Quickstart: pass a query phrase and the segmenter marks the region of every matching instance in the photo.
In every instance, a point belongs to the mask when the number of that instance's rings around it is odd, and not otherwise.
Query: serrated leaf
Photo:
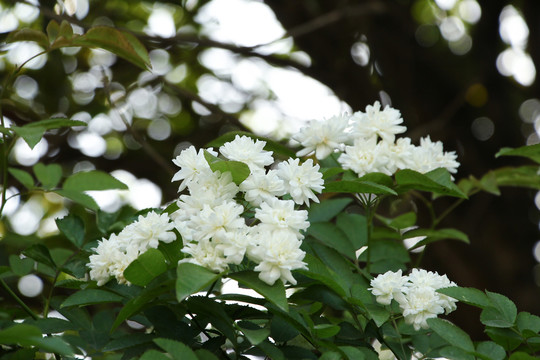
[[[288,311],[288,305],[284,286],[282,280],[277,280],[273,285],[269,285],[258,278],[258,274],[253,271],[243,271],[240,272],[229,274],[229,277],[237,281],[241,284],[248,287],[263,296],[272,303],[284,311]]]
[[[30,41],[35,42],[43,48],[46,49],[49,47],[49,41],[47,35],[41,31],[33,29],[26,28],[14,31],[9,34],[5,41],[7,43],[11,43],[23,41]]]
[[[333,192],[342,193],[366,193],[384,195],[397,195],[396,191],[386,186],[369,181],[353,180],[342,180],[338,181],[333,181],[325,184],[324,193],[329,193]]]
[[[533,144],[535,145],[530,145],[517,148],[502,148],[496,153],[495,157],[506,156],[517,156],[526,157],[540,164],[540,144]]]
[[[418,242],[412,247],[409,249],[414,249],[428,244],[433,242],[438,241],[445,239],[459,240],[468,244],[470,243],[468,236],[464,233],[456,229],[449,229],[417,229],[405,232],[403,235],[404,238],[412,238],[416,237],[425,236],[426,238]]]
[[[506,354],[505,349],[501,346],[491,341],[484,341],[477,344],[476,352],[486,357],[486,359],[493,360],[502,360],[506,358]]]
[[[288,158],[295,157],[295,152],[283,145],[277,142],[265,137],[255,135],[251,133],[243,131],[233,131],[224,134],[208,143],[205,147],[219,147],[226,143],[234,140],[236,136],[246,136],[254,140],[258,140],[267,142],[264,148],[267,151],[271,151],[274,153],[280,154]]]
[[[32,176],[27,172],[26,171],[14,168],[8,168],[8,172],[14,177],[23,185],[28,189],[32,189],[34,186],[34,180]]]
[[[178,301],[181,302],[189,296],[200,291],[209,286],[220,278],[222,274],[217,274],[208,269],[198,265],[190,263],[179,263],[177,270],[176,293]]]
[[[159,250],[151,248],[129,264],[129,266],[124,271],[124,277],[133,284],[140,286],[145,286],[158,276],[167,270],[167,265],[165,261],[165,258]]]
[[[53,269],[57,267],[51,256],[48,248],[41,244],[35,244],[23,251],[24,255],[37,261],[38,262],[53,268]]]
[[[449,322],[449,321],[437,318],[431,318],[427,319],[427,323],[432,330],[444,339],[450,344],[467,352],[474,352],[475,349],[472,341],[469,335],[461,329]]]
[[[97,26],[90,29],[83,35],[72,38],[73,45],[88,47],[95,47],[107,50],[118,56],[127,60],[146,71],[150,66],[150,60],[147,51],[137,38],[130,34],[108,26]]]
[[[450,173],[445,168],[439,168],[424,174],[408,169],[398,170],[395,175],[396,182],[399,186],[399,191],[404,191],[412,189],[431,192],[435,194],[452,196],[462,198],[467,198],[466,194],[461,191],[452,181]]]
[[[436,290],[439,292],[446,295],[456,299],[467,304],[483,308],[487,307],[491,305],[490,301],[485,293],[475,288],[453,286]]]
[[[535,333],[540,333],[540,316],[533,315],[527,312],[519,312],[516,319],[518,329],[521,333],[526,330],[529,330]]]
[[[61,305],[62,308],[73,306],[84,306],[94,304],[116,302],[121,302],[124,298],[118,294],[110,292],[105,290],[97,289],[83,289],[73,294],[66,299],[64,301]]]
[[[83,245],[84,241],[85,231],[84,222],[77,216],[73,214],[68,215],[63,217],[55,220],[59,230],[65,235],[67,239],[71,241],[75,246],[79,248]]]
[[[486,293],[491,305],[483,309],[480,316],[480,320],[484,325],[499,328],[508,328],[513,327],[517,314],[517,309],[514,303],[509,299],[503,295],[486,291]]]
[[[33,170],[36,177],[41,184],[44,189],[49,190],[55,188],[59,183],[62,176],[62,167],[57,164],[44,165],[44,164],[39,162],[33,166]]]
[[[174,360],[199,360],[195,354],[189,347],[182,343],[169,339],[162,338],[158,338],[153,340],[159,347],[166,351],[171,355]]]
[[[94,171],[78,172],[70,176],[64,181],[63,190],[75,192],[79,192],[99,190],[106,190],[115,189],[128,190],[128,186],[123,183],[109,174],[98,170],[92,170]]]

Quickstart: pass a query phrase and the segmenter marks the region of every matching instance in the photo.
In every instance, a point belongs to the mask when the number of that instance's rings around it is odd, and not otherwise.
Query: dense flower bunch
[[[170,243],[176,239],[176,235],[173,231],[174,225],[166,214],[158,214],[153,211],[144,216],[140,215],[137,220],[124,228],[118,235],[112,234],[109,239],[102,239],[94,250],[95,254],[91,255],[89,259],[90,277],[97,282],[98,287],[104,284],[109,280],[111,276],[116,278],[119,283],[127,283],[123,273],[127,266],[140,255],[150,248],[158,248],[159,242]]]
[[[219,147],[219,153],[228,160],[242,162],[249,167],[250,175],[237,186],[228,172],[213,171],[205,157],[205,150],[214,157],[219,154],[210,149],[196,151],[193,146],[185,150],[172,161],[182,169],[173,177],[173,181],[181,180],[180,190],[187,188],[189,193],[181,195],[177,203],[179,209],[171,215],[184,243],[183,252],[190,255],[181,261],[190,262],[218,271],[223,271],[231,264],[240,264],[245,257],[257,264],[253,270],[260,272],[259,278],[272,286],[277,279],[297,284],[290,271],[306,267],[303,261],[305,254],[300,248],[303,232],[309,227],[307,210],[295,210],[295,205],[309,204],[310,200],[318,202],[314,192],[322,192],[323,180],[318,165],[314,165],[312,159],[300,164],[298,158],[279,163],[274,169],[265,169],[275,162],[272,152],[264,150],[265,142],[237,135],[234,140]],[[251,212],[254,218],[247,224],[244,216]],[[282,199],[286,195],[292,199]]]
[[[337,116],[321,121],[311,121],[293,138],[301,144],[303,148],[296,155],[302,156],[314,153],[317,159],[324,159],[335,151],[342,152],[338,160],[344,169],[350,169],[360,176],[373,172],[380,172],[390,176],[400,169],[409,169],[425,173],[440,167],[445,168],[452,173],[456,173],[459,166],[455,152],[444,152],[443,145],[440,141],[434,142],[428,136],[420,140],[420,145],[416,146],[411,143],[411,139],[406,137],[396,138],[396,135],[406,132],[406,127],[401,125],[403,120],[399,111],[388,106],[383,109],[378,101],[372,105],[368,105],[365,112],[357,112],[350,116],[345,115]]]
[[[90,256],[90,277],[102,285],[114,276],[119,283],[126,283],[123,272],[127,266],[148,248],[157,248],[159,241],[170,242],[176,239],[174,228],[180,233],[184,245],[182,250],[187,256],[180,262],[191,262],[219,272],[226,270],[230,264],[239,264],[246,258],[257,264],[253,270],[260,272],[259,278],[272,286],[277,279],[297,284],[290,271],[306,267],[303,259],[306,253],[300,249],[304,231],[309,227],[307,210],[295,210],[295,205],[309,205],[310,201],[319,202],[314,192],[322,192],[324,182],[318,166],[309,160],[301,164],[298,159],[292,159],[278,164],[274,170],[264,168],[275,163],[272,152],[264,150],[265,142],[238,135],[233,141],[226,143],[219,149],[219,153],[228,160],[243,162],[249,169],[249,176],[238,185],[233,180],[230,172],[213,171],[205,157],[205,150],[211,157],[220,155],[211,149],[201,149],[197,152],[193,146],[183,151],[173,161],[180,169],[173,177],[173,181],[182,181],[178,191],[188,190],[188,194],[181,194],[177,202],[178,210],[170,215],[151,213],[128,226],[117,235],[113,234],[109,239],[102,239],[94,250],[96,254]],[[249,226],[246,220],[248,214],[252,215]]]
[[[376,298],[377,302],[384,305],[389,305],[393,299],[398,303],[406,322],[413,325],[416,330],[423,328],[428,328],[427,319],[436,317],[440,314],[445,313],[447,314],[456,309],[456,300],[443,294],[437,292],[436,290],[457,285],[449,280],[446,275],[441,276],[435,272],[431,272],[421,269],[413,269],[411,273],[407,276],[403,276],[401,270],[395,272],[389,271],[371,280],[369,289]]]

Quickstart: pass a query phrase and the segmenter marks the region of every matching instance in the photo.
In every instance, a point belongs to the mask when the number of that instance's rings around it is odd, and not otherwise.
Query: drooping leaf
[[[78,172],[73,174],[66,179],[63,185],[63,190],[78,192],[98,190],[103,190],[116,189],[127,190],[129,187],[109,174],[98,170],[92,170],[94,171]]]
[[[51,256],[48,248],[41,244],[35,244],[23,251],[24,255],[52,268],[56,268],[56,265]]]
[[[25,324],[16,324],[7,328],[0,330],[0,344],[9,345],[34,346],[53,353],[64,355],[69,355],[73,354],[73,349],[68,344],[58,337],[44,337],[40,329],[36,326]]]
[[[517,148],[508,148],[508,147],[500,149],[496,154],[495,157],[506,156],[517,156],[526,157],[540,164],[540,144],[533,144],[535,145],[530,145]]]
[[[260,136],[255,135],[251,133],[243,131],[233,131],[224,134],[208,143],[205,147],[219,147],[226,143],[235,140],[236,135],[240,136],[246,136],[251,138],[255,140],[265,141],[266,143],[264,149],[284,156],[288,158],[296,156],[294,151],[279,143],[270,139]]]
[[[73,45],[88,47],[95,47],[107,50],[129,61],[144,70],[147,70],[150,66],[150,60],[147,51],[137,38],[130,34],[108,26],[97,26],[90,29],[83,35],[72,38]]]
[[[61,307],[80,306],[84,306],[94,304],[114,302],[121,302],[124,298],[117,294],[106,290],[98,289],[83,289],[73,294],[66,299],[61,305]]]
[[[444,339],[450,344],[467,352],[474,352],[475,349],[472,341],[470,337],[466,332],[459,328],[455,325],[446,320],[441,319],[437,318],[430,318],[432,319],[427,319],[427,323],[432,330]]]
[[[268,300],[284,311],[288,311],[288,305],[284,286],[282,280],[277,280],[273,285],[269,285],[258,278],[258,274],[253,271],[243,271],[230,274],[228,276],[241,284],[250,288],[266,298]]]
[[[24,28],[19,30],[14,31],[9,34],[5,41],[7,43],[11,43],[23,41],[30,41],[35,42],[43,48],[46,49],[49,47],[49,41],[47,35],[41,31],[33,29],[28,28]]]
[[[30,258],[22,258],[19,256],[13,254],[9,256],[9,265],[13,273],[19,276],[23,276],[29,274],[32,270],[34,266],[34,260]]]
[[[124,277],[133,284],[140,286],[145,286],[156,277],[167,270],[167,265],[165,261],[165,258],[159,250],[150,248],[131,263],[124,271]]]
[[[417,248],[439,240],[447,239],[458,240],[469,244],[470,242],[466,234],[456,229],[417,229],[405,232],[403,235],[404,238],[412,238],[416,237],[425,236],[426,238],[416,243],[411,249]]]
[[[308,220],[310,223],[319,222],[326,222],[331,220],[337,215],[342,212],[343,209],[353,201],[349,198],[336,198],[334,199],[324,200],[319,203],[315,203],[310,206],[309,211]]]
[[[325,184],[325,189],[322,191],[325,193],[330,193],[334,192],[341,193],[365,193],[385,195],[397,195],[396,191],[395,191],[389,187],[369,181],[353,180],[340,180],[338,181],[333,181]]]
[[[77,216],[73,214],[70,214],[60,219],[55,220],[59,230],[65,235],[67,239],[71,241],[76,247],[80,248],[83,244],[84,240],[85,232],[84,222]]]
[[[14,126],[10,128],[19,136],[24,139],[32,150],[42,138],[47,130],[65,127],[82,126],[86,126],[87,124],[81,121],[71,120],[64,118],[54,118],[50,119],[42,120],[36,122],[30,123],[20,127]]]
[[[181,302],[189,296],[200,291],[209,286],[220,278],[222,274],[217,274],[208,269],[198,265],[190,263],[182,263],[178,265],[177,271],[176,294],[178,301]]]
[[[34,180],[32,176],[27,172],[26,171],[15,168],[8,168],[8,172],[14,177],[22,184],[28,189],[32,189],[34,186]]]
[[[454,183],[451,179],[450,173],[445,168],[439,168],[424,174],[408,169],[399,170],[395,175],[396,182],[399,186],[399,192],[406,191],[412,189],[431,192],[435,194],[452,196],[462,198],[467,198],[466,194],[461,191]]]
[[[55,188],[59,183],[62,176],[62,167],[57,164],[44,165],[43,163],[39,162],[33,166],[33,170],[36,177],[41,183],[42,187],[47,190]]]

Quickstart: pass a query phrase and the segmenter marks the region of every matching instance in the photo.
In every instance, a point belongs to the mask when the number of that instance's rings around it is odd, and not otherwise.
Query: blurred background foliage
[[[177,185],[169,183],[175,168],[170,160],[191,144],[200,147],[229,130],[248,130],[280,140],[297,131],[303,121],[328,117],[341,112],[362,110],[377,99],[402,111],[408,135],[416,142],[425,135],[444,142],[446,150],[456,150],[462,165],[456,178],[482,175],[490,169],[516,163],[514,158],[495,159],[494,154],[502,147],[539,143],[540,123],[540,96],[535,65],[540,57],[540,3],[534,0],[478,2],[474,0],[299,0],[295,1],[201,0],[154,1],[94,0],[40,0],[17,1],[1,0],[0,5],[0,40],[4,41],[10,31],[27,27],[44,31],[50,20],[71,22],[75,33],[82,33],[94,26],[105,25],[133,32],[149,50],[152,71],[144,71],[106,51],[72,47],[53,51],[28,63],[12,87],[3,88],[2,111],[9,124],[19,125],[57,116],[84,121],[89,125],[73,131],[57,129],[31,150],[22,140],[13,147],[9,165],[26,169],[38,162],[61,164],[64,175],[93,168],[108,171],[128,185],[131,191],[94,193],[96,200],[105,211],[113,212],[126,204],[136,210],[160,205],[176,198]],[[448,274],[458,284],[503,293],[515,300],[521,310],[540,313],[538,229],[540,198],[534,191],[506,189],[500,197],[480,193],[461,206],[446,221],[469,235],[472,245],[442,242],[431,246],[423,259],[423,267]],[[0,228],[0,263],[6,264],[9,255],[33,242],[52,242],[57,230],[53,219],[66,213],[65,201],[52,193],[24,192],[21,184],[10,178],[6,206]],[[0,78],[5,78],[18,65],[41,50],[37,44],[29,43],[4,44],[0,58]],[[460,325],[474,333],[477,316],[461,312]],[[393,215],[412,208],[422,213],[422,207],[406,198]],[[449,206],[442,198],[438,206]]]

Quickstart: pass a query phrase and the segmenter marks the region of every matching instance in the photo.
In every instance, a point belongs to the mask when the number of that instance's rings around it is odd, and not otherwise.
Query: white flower
[[[233,200],[238,191],[238,187],[232,180],[232,176],[230,172],[226,172],[222,173],[218,171],[214,172],[210,170],[204,172],[188,185],[190,195],[199,198],[199,202],[213,206],[218,205],[225,201]]]
[[[338,161],[344,169],[351,169],[360,177],[368,173],[379,172],[389,175],[393,174],[387,167],[389,163],[389,159],[391,155],[388,146],[384,146],[377,142],[377,137],[372,137],[368,139],[359,139],[355,140],[354,146],[347,146],[344,153],[339,157]]]
[[[217,240],[218,244],[216,245],[223,254],[228,264],[240,264],[244,258],[244,256],[251,241],[249,230],[250,229],[246,226],[240,229],[236,229],[235,231],[230,231],[217,238],[211,241]]]
[[[191,146],[183,151],[173,160],[173,163],[181,168],[173,177],[171,181],[183,180],[178,191],[184,190],[186,186],[199,177],[204,170],[209,170],[210,168],[204,156],[204,150],[200,149],[198,154],[194,146]],[[212,154],[217,156],[217,154],[210,149],[206,150]]]
[[[376,301],[381,304],[385,305],[389,305],[394,298],[396,294],[400,294],[404,285],[407,281],[407,277],[402,276],[402,270],[399,270],[396,272],[389,271],[376,277],[372,279],[370,283],[371,287],[369,289],[376,297]]]
[[[375,135],[379,137],[386,142],[393,143],[395,139],[395,135],[406,131],[406,127],[400,125],[403,121],[403,120],[399,111],[387,105],[382,111],[381,109],[381,105],[377,100],[373,106],[367,105],[365,114],[360,111],[353,114],[353,132],[355,136],[366,138],[370,138]]]
[[[409,283],[406,284],[406,292],[411,291],[412,288],[429,287],[435,290],[448,287],[457,286],[455,283],[450,281],[446,275],[440,275],[435,272],[429,272],[423,269],[413,269],[409,276]],[[457,300],[441,293],[436,293],[438,303],[440,304],[447,314],[456,309],[456,304]]]
[[[260,272],[259,277],[260,279],[270,285],[274,284],[276,280],[281,279],[285,284],[289,281],[292,285],[297,283],[291,272],[292,270],[306,268],[306,264],[302,261],[306,253],[300,249],[301,241],[298,240],[293,232],[285,230],[283,231],[273,232],[266,235],[266,239],[259,241],[260,245],[250,251],[251,260],[258,262],[254,270]]]
[[[97,281],[98,286],[104,285],[111,277],[115,277],[119,284],[128,283],[123,274],[124,271],[130,263],[138,257],[139,253],[136,247],[127,245],[127,239],[115,234],[111,234],[110,238],[99,241],[97,247],[92,250],[96,253],[89,256],[90,279]]]
[[[442,314],[444,310],[439,301],[438,293],[436,293],[434,288],[427,286],[421,286],[419,287],[413,287],[409,288],[405,296],[397,299],[403,314],[406,323],[413,325],[416,331],[423,327],[425,329],[429,327],[426,320],[430,318],[435,318],[438,314]]]
[[[252,171],[259,169],[263,169],[266,166],[271,164],[275,161],[272,156],[272,152],[263,150],[263,149],[267,142],[258,140],[254,141],[250,137],[236,135],[234,140],[226,143],[219,148],[219,152],[225,157],[230,160],[239,161],[247,164]]]
[[[299,234],[297,237],[301,236],[299,232],[301,230],[306,230],[309,226],[309,222],[307,221],[308,213],[306,210],[294,210],[294,202],[290,200],[284,200],[274,199],[271,201],[261,203],[260,208],[255,210],[255,217],[261,221],[262,225],[266,225],[267,229],[271,231],[275,230],[288,229]]]
[[[183,262],[193,263],[207,268],[217,272],[221,272],[228,268],[227,262],[223,254],[223,252],[210,241],[202,241],[195,243],[190,243],[184,246],[181,251],[192,256],[180,260],[179,263],[185,263]]]
[[[446,169],[451,173],[456,173],[460,164],[456,161],[457,155],[453,152],[444,152],[442,142],[438,141],[433,143],[428,135],[427,137],[420,140],[420,145],[414,149],[411,159],[410,168],[421,173],[425,173],[441,167]]]
[[[410,163],[412,155],[415,150],[415,146],[411,142],[410,138],[405,137],[403,138],[397,138],[395,143],[389,143],[385,142],[379,143],[382,147],[386,147],[387,149],[384,153],[388,154],[388,161],[385,166],[392,175],[396,170],[409,168],[408,164]]]
[[[160,241],[167,243],[173,242],[176,238],[176,234],[172,231],[174,227],[174,223],[170,222],[169,216],[165,213],[160,215],[152,211],[144,216],[140,215],[137,221],[130,224],[123,229],[120,235],[130,239],[130,243],[137,247],[140,253],[144,252],[149,248],[157,248]]]
[[[343,115],[332,117],[328,119],[320,121],[310,121],[307,125],[300,129],[299,133],[292,137],[305,148],[297,152],[296,156],[303,156],[315,152],[316,159],[324,159],[336,149],[341,149],[350,138],[350,133],[345,130],[349,125],[349,116]]]
[[[245,200],[251,203],[252,205],[257,206],[264,201],[268,201],[277,196],[285,195],[285,188],[283,180],[279,178],[275,170],[269,170],[266,174],[261,170],[252,172],[240,185],[239,189],[245,193]]]
[[[322,175],[319,171],[319,165],[313,165],[313,160],[309,159],[300,166],[298,158],[294,159],[290,158],[287,162],[282,162],[278,164],[277,175],[284,181],[286,193],[289,193],[296,204],[307,204],[309,207],[309,200],[319,202],[318,198],[315,196],[314,191],[320,193],[324,188],[324,180],[322,179]]]
[[[233,201],[227,201],[218,206],[212,207],[204,205],[202,210],[192,218],[190,226],[194,231],[193,236],[194,240],[198,241],[210,239],[215,235],[222,235],[223,232],[233,231],[242,228],[245,224],[244,219],[240,216],[244,210],[243,206]]]

